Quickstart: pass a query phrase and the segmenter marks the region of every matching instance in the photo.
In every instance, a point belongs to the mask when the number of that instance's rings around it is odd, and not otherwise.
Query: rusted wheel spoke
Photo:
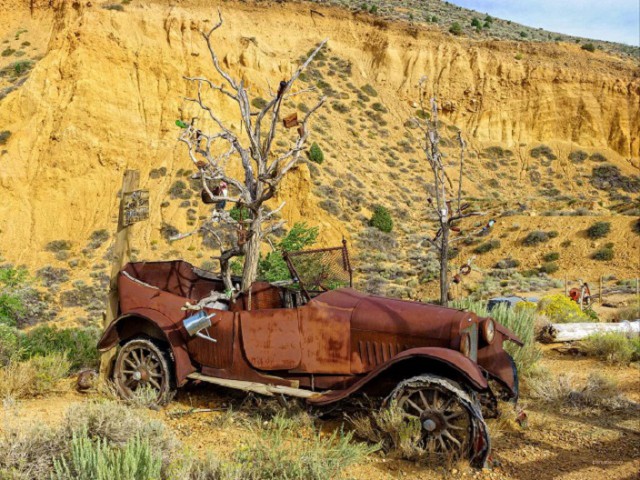
[[[448,430],[444,430],[442,433],[443,436],[453,442],[458,448],[462,448],[462,445],[459,440],[454,437],[454,436],[450,434]]]
[[[423,404],[425,409],[429,409],[429,404],[422,390],[419,390],[418,392]]]
[[[418,413],[419,414],[423,414],[421,413],[425,410],[422,409],[417,405],[409,398],[407,398],[407,403],[413,407]]]
[[[153,378],[149,378],[149,380],[148,382],[155,387],[158,391],[161,390],[161,385]]]

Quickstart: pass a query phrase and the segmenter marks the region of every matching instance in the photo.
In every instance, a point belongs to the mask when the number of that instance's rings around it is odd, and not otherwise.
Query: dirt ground
[[[388,458],[380,453],[373,454],[364,462],[346,469],[344,477],[359,480],[422,479],[443,478],[522,479],[544,480],[549,479],[637,479],[640,469],[640,410],[636,408],[613,413],[594,410],[556,409],[538,403],[527,395],[525,387],[520,403],[527,415],[528,424],[524,429],[512,421],[489,420],[493,446],[493,468],[478,471],[461,464],[446,468],[433,469],[410,462]],[[149,415],[163,420],[182,442],[200,455],[212,450],[222,458],[253,434],[246,424],[246,416],[229,413],[243,409],[244,396],[235,392],[222,391],[208,386],[194,386],[180,392],[169,406],[159,411],[144,411]],[[580,380],[586,379],[591,372],[598,372],[617,381],[620,392],[630,400],[640,403],[640,371],[637,365],[625,367],[610,366],[597,360],[560,354],[551,346],[544,346],[544,357],[540,364],[552,375],[570,373]],[[3,404],[0,430],[9,423],[58,423],[71,404],[101,396],[97,393],[79,394],[72,390],[73,381],[69,380],[60,386],[57,393],[48,397]],[[215,410],[205,412],[183,414],[195,408]],[[321,424],[322,431],[331,431],[334,424]],[[257,415],[249,413],[250,422],[259,421]]]

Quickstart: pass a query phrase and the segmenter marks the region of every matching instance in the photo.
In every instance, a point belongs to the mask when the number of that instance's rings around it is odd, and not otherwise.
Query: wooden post
[[[104,328],[111,324],[111,322],[117,318],[119,307],[119,300],[117,282],[119,272],[128,261],[130,256],[129,234],[132,226],[125,226],[124,217],[124,206],[123,197],[125,193],[131,192],[137,189],[139,185],[140,174],[138,170],[126,170],[124,175],[120,198],[119,214],[114,246],[112,267],[110,277],[110,282],[108,294],[106,314],[104,318]],[[112,362],[115,355],[115,349],[112,349],[102,354],[100,364],[100,378],[105,381],[110,375]]]
[[[603,281],[603,276],[600,276],[599,281],[599,304],[602,304],[602,299]]]

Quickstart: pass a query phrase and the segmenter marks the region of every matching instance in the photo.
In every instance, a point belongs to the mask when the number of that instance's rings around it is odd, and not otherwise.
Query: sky
[[[606,40],[640,46],[640,0],[454,0],[450,0],[451,3],[507,20],[511,20],[530,27],[541,28],[554,32],[601,40]]]

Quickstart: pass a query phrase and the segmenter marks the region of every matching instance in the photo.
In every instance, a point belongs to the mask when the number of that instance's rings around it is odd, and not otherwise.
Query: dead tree
[[[218,11],[219,20],[208,32],[201,32],[208,48],[213,65],[220,78],[219,84],[203,77],[184,77],[195,85],[196,95],[185,99],[198,107],[214,131],[206,133],[196,127],[195,121],[185,125],[178,139],[187,146],[190,159],[198,169],[204,191],[212,202],[231,202],[248,212],[247,217],[236,221],[223,209],[213,209],[211,216],[194,232],[178,236],[184,237],[197,232],[211,234],[219,244],[221,253],[219,259],[222,274],[227,290],[232,291],[230,264],[232,257],[244,256],[241,291],[247,291],[257,276],[261,244],[266,235],[281,227],[283,223],[274,218],[284,205],[269,211],[264,204],[274,197],[282,180],[297,164],[305,147],[309,132],[308,124],[310,117],[326,102],[324,96],[298,121],[296,116],[297,137],[290,139],[288,150],[277,155],[271,153],[281,120],[280,116],[283,102],[292,97],[315,90],[311,88],[291,92],[292,86],[328,40],[322,41],[288,80],[281,81],[276,92],[270,91],[271,99],[260,109],[252,108],[249,93],[243,81],[236,80],[222,68],[214,47],[211,35],[223,25],[222,14]],[[240,122],[239,131],[234,131],[207,102],[204,96],[212,94],[231,100],[237,108]],[[238,228],[240,234],[236,245],[226,245],[218,231],[224,225]],[[222,181],[230,186],[234,194],[226,197],[215,191],[215,185]],[[244,178],[233,178],[229,172],[229,163],[239,163]]]
[[[443,163],[443,156],[440,150],[440,138],[438,120],[438,106],[436,96],[429,98],[430,106],[428,111],[424,102],[427,97],[426,84],[426,78],[421,78],[419,85],[419,102],[423,119],[413,118],[413,123],[420,128],[423,136],[421,144],[434,178],[434,199],[428,197],[428,203],[436,215],[439,228],[434,238],[429,241],[438,251],[440,266],[440,303],[445,306],[448,304],[450,283],[448,271],[448,264],[451,239],[450,235],[451,229],[458,230],[455,224],[464,218],[474,215],[480,215],[478,212],[464,212],[469,208],[469,204],[462,204],[462,185],[464,169],[464,156],[466,145],[459,130],[457,136],[460,148],[457,193]],[[426,113],[430,110],[430,115]]]

